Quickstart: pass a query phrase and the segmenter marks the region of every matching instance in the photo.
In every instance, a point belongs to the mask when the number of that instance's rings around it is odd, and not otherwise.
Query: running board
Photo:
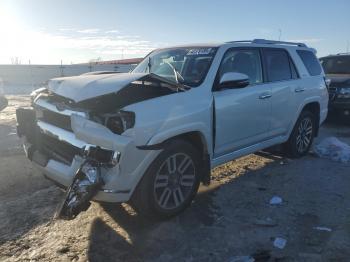
[[[261,142],[238,150],[218,157],[212,159],[211,164],[211,168],[214,168],[229,161],[233,160],[238,158],[258,151],[272,146],[278,144],[280,144],[286,141],[286,137],[284,136],[278,136],[278,137]]]

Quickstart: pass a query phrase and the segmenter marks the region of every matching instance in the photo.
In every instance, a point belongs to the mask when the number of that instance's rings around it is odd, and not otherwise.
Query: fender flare
[[[289,128],[289,133],[288,131],[287,138],[289,139],[290,136],[299,117],[301,113],[306,106],[311,103],[315,103],[315,102],[319,104],[320,107],[321,105],[321,98],[318,96],[312,96],[314,97],[309,97],[304,100],[299,106],[297,112],[294,117],[292,124],[292,128]]]
[[[149,150],[157,150],[161,149],[165,146],[166,142],[175,137],[178,136],[193,132],[199,132],[204,143],[204,147],[207,148],[208,152],[211,152],[212,143],[210,139],[210,129],[203,123],[191,123],[185,125],[173,127],[173,128],[157,133],[149,139],[149,141],[144,145],[136,146],[140,149]]]

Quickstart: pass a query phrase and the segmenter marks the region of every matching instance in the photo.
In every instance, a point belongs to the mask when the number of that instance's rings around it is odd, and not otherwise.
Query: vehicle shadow
[[[212,198],[218,188],[213,187],[198,194],[191,208],[174,218],[165,220],[151,219],[139,215],[133,210],[129,206],[116,204],[101,204],[106,213],[111,217],[113,225],[117,225],[117,228],[99,218],[95,219],[91,227],[89,244],[88,249],[88,261],[143,261],[144,258],[153,259],[158,257],[160,249],[165,249],[171,253],[176,252],[177,243],[176,236],[179,230],[183,230],[187,231],[193,228],[197,228],[201,226],[212,226],[218,216],[218,211],[213,203]]]
[[[201,248],[198,243],[209,237],[212,233],[217,234],[217,228],[223,228],[222,221],[223,217],[222,210],[215,204],[220,202],[215,199],[219,191],[225,188],[230,192],[229,199],[225,199],[229,207],[238,210],[243,209],[247,210],[247,214],[255,214],[255,205],[253,201],[244,199],[241,195],[246,193],[253,197],[253,193],[262,194],[266,189],[263,175],[269,172],[265,171],[272,165],[280,166],[279,162],[281,158],[271,154],[264,156],[269,158],[269,163],[258,169],[253,170],[247,169],[239,176],[230,178],[225,184],[215,182],[208,187],[202,187],[191,207],[176,217],[163,221],[153,219],[149,219],[139,215],[134,211],[124,205],[106,204],[101,204],[103,209],[110,217],[112,221],[104,221],[98,218],[93,223],[91,228],[87,253],[89,261],[133,261],[154,260],[158,261],[171,260],[176,260],[176,256],[180,247],[186,249],[181,251],[191,256],[191,248]],[[234,221],[240,214],[234,212],[224,219]],[[249,188],[252,180],[255,184],[245,192],[241,190],[249,184]],[[237,218],[244,223],[245,218]]]

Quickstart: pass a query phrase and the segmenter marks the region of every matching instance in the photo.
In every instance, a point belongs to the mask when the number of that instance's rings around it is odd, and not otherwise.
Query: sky
[[[178,0],[174,1],[162,0],[95,0],[0,0],[0,64],[20,63],[25,64],[65,64],[86,62],[98,59],[107,60],[138,57],[142,57],[155,48],[181,44],[208,42],[220,42],[261,38],[277,40],[304,42],[317,49],[319,56],[348,51],[350,47],[350,0],[317,1],[295,0],[291,1],[275,0],[220,0]]]

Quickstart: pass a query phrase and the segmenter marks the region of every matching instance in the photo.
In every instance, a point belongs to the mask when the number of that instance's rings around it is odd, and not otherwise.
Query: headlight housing
[[[135,123],[135,114],[134,112],[124,111],[120,111],[114,114],[108,114],[105,119],[105,126],[109,128],[113,133],[117,134],[121,134],[128,129],[133,128]]]
[[[340,88],[339,91],[338,97],[341,98],[350,98],[350,87],[346,87],[344,88]]]
[[[31,104],[33,105],[34,101],[39,94],[47,91],[47,88],[46,87],[42,87],[40,88],[39,88],[35,90],[30,93]]]

